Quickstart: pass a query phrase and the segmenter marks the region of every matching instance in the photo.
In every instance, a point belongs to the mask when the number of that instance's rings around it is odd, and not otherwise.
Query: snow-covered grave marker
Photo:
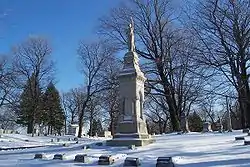
[[[246,128],[241,131],[244,133],[249,133],[249,128]]]
[[[79,162],[85,163],[87,160],[87,154],[77,154],[75,157],[74,161]]]
[[[130,145],[128,148],[128,149],[135,150],[136,149],[135,145]]]
[[[244,145],[250,145],[250,141],[245,140],[244,143]]]
[[[102,155],[99,157],[98,164],[99,165],[110,165],[114,163],[114,157],[113,159],[112,155]]]
[[[238,140],[245,140],[245,137],[243,136],[239,136],[235,137],[236,142]]]
[[[35,154],[34,159],[44,159],[45,158],[45,154],[43,153],[37,153],[39,154]]]
[[[156,165],[156,167],[174,167],[174,164],[172,160],[172,157],[158,157]]]
[[[139,158],[135,157],[127,157],[124,162],[124,163],[123,167],[137,167],[141,165],[140,160]]]
[[[64,160],[65,158],[65,154],[55,154],[53,159],[56,160]]]

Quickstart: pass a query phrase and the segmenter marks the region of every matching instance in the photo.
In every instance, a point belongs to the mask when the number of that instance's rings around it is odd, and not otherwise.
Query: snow
[[[78,144],[74,141],[68,141],[69,137],[73,140],[74,136],[48,136],[32,137],[27,135],[13,134],[3,134],[0,140],[0,148],[13,148],[23,146],[44,146],[42,147],[25,149],[11,150],[4,150],[0,151],[0,166],[7,167],[17,166],[20,167],[50,167],[61,166],[65,167],[92,166],[97,166],[98,157],[101,155],[111,155],[115,158],[115,162],[112,166],[122,166],[123,163],[126,157],[140,157],[142,167],[150,167],[155,166],[157,157],[168,156],[172,157],[176,167],[239,167],[237,166],[246,167],[250,166],[250,146],[244,145],[242,141],[235,141],[235,136],[245,136],[246,140],[250,140],[250,137],[240,131],[235,131],[231,133],[220,133],[216,132],[210,133],[191,133],[179,135],[173,133],[173,134],[158,135],[154,136],[156,142],[147,146],[142,147],[138,147],[134,150],[131,150],[126,147],[118,147],[98,146],[94,144],[97,142],[102,142],[108,139],[103,138],[80,138]],[[88,162],[84,164],[74,162],[74,157],[78,154],[87,154]],[[46,153],[46,159],[40,160],[34,158],[35,153]],[[65,160],[52,160],[54,154],[65,154]],[[83,145],[91,145],[91,148],[86,150],[82,149]],[[69,143],[69,147],[63,147],[62,143]],[[56,138],[60,138],[60,142],[56,142]],[[55,142],[51,142],[52,137]]]

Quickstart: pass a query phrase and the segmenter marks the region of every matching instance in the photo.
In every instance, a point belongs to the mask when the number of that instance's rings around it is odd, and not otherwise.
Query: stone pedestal
[[[119,122],[114,136],[112,140],[107,141],[106,144],[110,146],[127,146],[131,145],[140,146],[146,145],[155,141],[148,135],[148,133],[145,121],[143,117],[144,90],[144,83],[146,79],[141,71],[139,67],[137,53],[131,51],[126,53],[124,57],[124,65],[122,70],[119,75],[119,85],[120,101],[119,105],[120,107],[120,111]]]
[[[208,122],[204,122],[203,124],[203,128],[202,132],[212,132],[211,125],[212,124]]]

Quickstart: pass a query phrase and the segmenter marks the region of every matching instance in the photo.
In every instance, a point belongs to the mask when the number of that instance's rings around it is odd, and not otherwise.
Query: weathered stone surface
[[[250,145],[250,141],[246,141],[245,139],[244,144],[245,145]]]
[[[136,146],[135,148],[135,145],[130,145],[128,148],[132,150],[135,150]]]
[[[34,159],[44,159],[45,158],[45,154],[41,153],[37,153],[39,154],[35,154]]]
[[[65,159],[65,155],[63,154],[55,154],[53,159],[56,160],[64,160]]]
[[[237,136],[239,137],[235,137],[235,140],[244,140],[246,139],[242,136]]]
[[[242,132],[245,133],[249,133],[249,128],[245,128],[247,129],[243,129]]]
[[[68,147],[69,145],[69,143],[63,143],[64,148],[65,147]]]
[[[156,165],[156,167],[174,167],[174,164],[172,160],[172,157],[158,157]]]
[[[100,156],[98,161],[98,165],[110,165],[114,163],[114,158],[110,155],[104,155]]]
[[[79,162],[85,163],[87,158],[86,159],[87,155],[88,154],[77,154],[75,157],[74,161]]]
[[[208,122],[204,122],[203,124],[203,128],[202,132],[212,132],[211,125],[212,124]]]
[[[118,77],[119,81],[119,88],[120,98],[119,102],[120,112],[120,116],[118,121],[118,125],[112,140],[107,141],[106,144],[110,146],[130,146],[128,145],[143,146],[151,143],[155,141],[148,135],[147,127],[145,121],[143,117],[144,90],[144,84],[146,79],[143,73],[140,69],[138,56],[135,50],[129,50],[124,57],[124,61],[123,68],[120,72]]]
[[[135,157],[127,157],[124,162],[123,167],[137,167],[141,165],[140,160],[139,158]]]
[[[89,145],[85,145],[81,148],[85,149],[83,150],[90,149],[90,146]]]

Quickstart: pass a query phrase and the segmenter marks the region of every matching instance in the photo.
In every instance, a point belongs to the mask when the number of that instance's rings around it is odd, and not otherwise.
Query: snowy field
[[[111,154],[117,157],[115,162],[112,166],[122,166],[124,160],[127,156],[132,157],[139,157],[141,160],[141,167],[151,167],[155,166],[157,157],[162,156],[172,156],[176,167],[236,167],[240,166],[245,167],[250,167],[250,146],[244,146],[242,141],[235,141],[235,136],[248,136],[240,131],[233,131],[235,132],[221,134],[216,132],[203,134],[199,133],[191,133],[182,135],[170,134],[159,136],[154,136],[156,143],[143,147],[139,147],[134,150],[130,150],[125,147],[119,147],[97,146],[93,143],[104,141],[104,138],[82,138],[77,145],[74,141],[68,141],[69,138],[73,139],[73,136],[67,136],[59,137],[61,141],[57,142],[57,137],[53,136],[43,137],[31,137],[24,135],[11,134],[7,135],[3,135],[0,139],[0,148],[7,148],[29,146],[44,146],[42,147],[25,149],[11,150],[4,150],[0,151],[0,166],[35,167],[63,167],[95,166],[99,166],[97,163],[98,157],[103,154]],[[89,163],[77,163],[73,161],[76,154],[84,154],[84,153],[88,155]],[[53,155],[58,153],[64,153],[66,158],[65,160],[53,160]],[[47,158],[42,160],[34,159],[35,153],[45,153]],[[91,145],[91,148],[86,150],[82,149],[82,146],[87,144]],[[69,143],[69,147],[63,147],[62,143]],[[250,136],[245,138],[250,140]],[[53,137],[53,142],[50,141]]]

